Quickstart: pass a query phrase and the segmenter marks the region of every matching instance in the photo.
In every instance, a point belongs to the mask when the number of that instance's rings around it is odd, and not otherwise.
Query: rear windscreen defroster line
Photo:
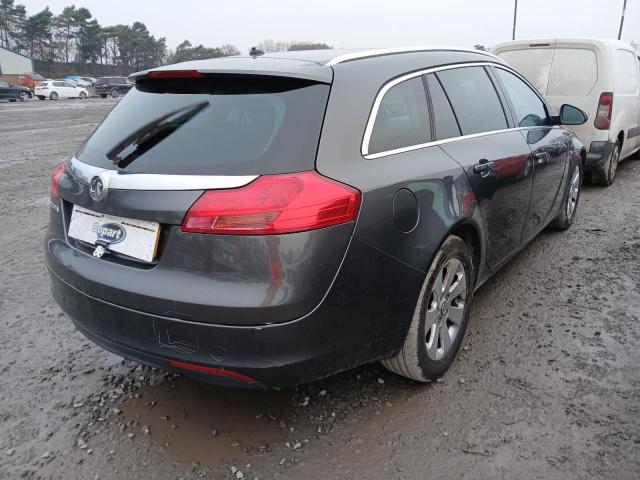
[[[326,84],[291,78],[264,77],[252,75],[224,75],[199,78],[142,80],[126,95],[78,150],[75,156],[81,161],[100,168],[115,169],[129,173],[213,175],[279,174],[314,169],[317,147],[330,87]]]

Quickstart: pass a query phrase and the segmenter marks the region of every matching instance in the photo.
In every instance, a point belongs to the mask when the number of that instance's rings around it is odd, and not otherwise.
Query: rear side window
[[[423,82],[421,77],[415,77],[392,87],[387,91],[382,99],[377,112],[369,143],[368,153],[373,154],[427,143],[431,140],[427,101]]]
[[[433,121],[435,133],[435,139],[440,140],[456,137],[460,135],[460,131],[454,114],[452,108],[440,83],[433,73],[426,76],[433,112]]]
[[[500,68],[495,68],[494,71],[502,83],[513,108],[517,127],[531,127],[548,125],[547,112],[544,104],[538,96],[528,85],[515,75],[507,71]]]
[[[76,153],[79,160],[99,167],[137,173],[212,175],[240,175],[286,173],[314,169],[316,153],[330,85],[295,79],[229,75],[191,79],[144,80],[138,81]]]
[[[553,96],[585,96],[590,94],[596,86],[598,79],[598,64],[594,50],[573,48],[556,48],[554,56],[548,86],[546,90],[546,95]]]
[[[638,87],[638,76],[637,61],[634,54],[625,50],[617,50],[615,54],[614,63],[614,89],[616,94],[633,95],[637,93]]]
[[[437,74],[452,105],[463,135],[473,134],[499,130],[507,128],[507,123],[504,111],[495,89],[484,68],[480,67],[467,67],[442,71]]]

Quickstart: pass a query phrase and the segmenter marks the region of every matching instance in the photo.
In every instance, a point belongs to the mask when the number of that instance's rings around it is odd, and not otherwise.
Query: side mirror
[[[574,106],[568,104],[564,104],[560,109],[559,122],[562,125],[581,125],[587,122],[588,116],[584,111]]]

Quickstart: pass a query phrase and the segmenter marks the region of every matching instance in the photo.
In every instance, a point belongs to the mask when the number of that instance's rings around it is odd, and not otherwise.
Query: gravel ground
[[[48,220],[49,175],[53,167],[65,159],[117,101],[92,99],[84,101],[30,102],[23,104],[0,103],[0,252],[0,346],[0,478],[84,479],[135,478],[371,478],[375,479],[452,478],[600,478],[637,479],[640,474],[640,188],[640,161],[622,162],[615,185],[605,190],[585,185],[575,226],[563,233],[544,232],[478,292],[463,350],[443,381],[423,386],[395,377],[376,364],[352,370],[320,382],[280,392],[249,392],[220,389],[126,362],[84,340],[51,299],[40,243]]]

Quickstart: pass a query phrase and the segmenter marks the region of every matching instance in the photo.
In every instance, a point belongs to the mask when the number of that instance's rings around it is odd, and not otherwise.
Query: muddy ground
[[[462,352],[441,382],[421,386],[401,379],[373,364],[313,384],[282,392],[251,392],[220,389],[141,367],[103,351],[81,336],[51,299],[41,245],[48,218],[49,175],[54,166],[63,161],[114,105],[114,100],[91,99],[86,101],[30,102],[23,104],[0,103],[0,409],[0,478],[86,479],[175,478],[413,479],[434,478],[595,478],[638,479],[640,468],[640,160],[622,162],[615,185],[607,189],[584,186],[577,221],[568,232],[544,232],[478,292]]]

